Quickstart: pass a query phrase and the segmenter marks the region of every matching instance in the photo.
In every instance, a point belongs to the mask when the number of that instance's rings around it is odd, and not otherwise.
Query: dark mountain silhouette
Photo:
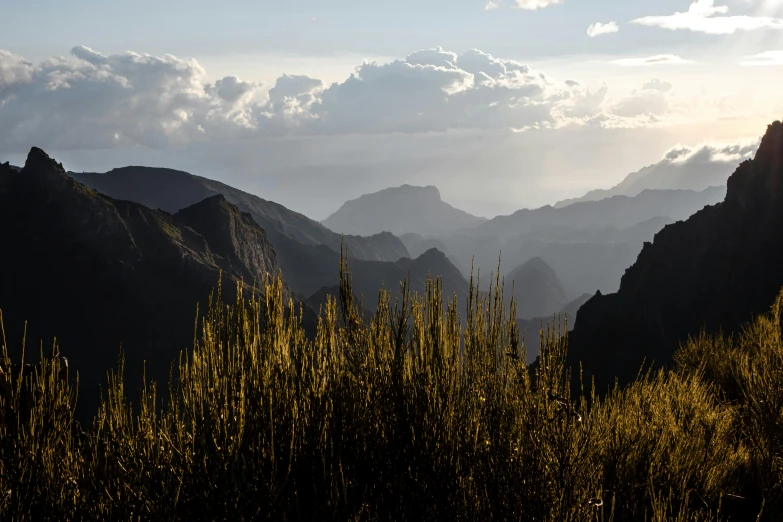
[[[216,181],[180,171],[170,169],[146,167],[126,167],[112,170],[104,174],[68,172],[72,177],[108,196],[135,201],[149,207],[175,212],[208,197],[219,193],[241,210],[250,213],[256,221],[267,233],[271,242],[281,256],[287,244],[286,239],[305,245],[325,245],[338,253],[342,241],[356,259],[379,261],[395,261],[401,257],[409,255],[401,240],[388,233],[367,237],[347,236],[343,238],[317,222],[274,202],[268,201]],[[281,258],[281,265],[285,271],[286,262]]]
[[[533,257],[523,264],[515,268],[505,276],[505,283],[508,288],[505,294],[510,300],[511,294],[511,284],[514,284],[514,296],[518,302],[517,317],[526,318],[543,317],[561,310],[568,302],[566,291],[553,269],[541,257]]]
[[[389,263],[358,261],[349,261],[355,297],[362,301],[365,312],[374,313],[377,308],[379,292],[382,283],[385,290],[392,291],[392,301],[399,292],[399,283],[410,275],[410,289],[421,294],[425,288],[427,276],[442,278],[444,295],[449,300],[456,294],[461,304],[466,303],[469,290],[469,284],[462,274],[446,257],[443,253],[433,248],[424,253],[416,259],[402,258],[395,263]],[[338,280],[335,276],[333,284],[322,287],[308,299],[308,303],[316,310],[325,303],[328,295],[339,296]]]
[[[308,296],[337,287],[339,281],[340,237],[312,220],[274,203],[266,201],[223,184],[182,172],[163,169],[133,167],[113,170],[106,174],[69,174],[77,179],[82,179],[99,191],[105,190],[114,196],[153,206],[175,209],[192,200],[218,192],[225,195],[226,199],[236,201],[240,209],[247,209],[257,222],[269,224],[269,241],[273,246],[286,283],[298,294]],[[396,289],[400,280],[406,276],[405,268],[409,254],[403,243],[390,233],[383,233],[369,238],[346,236],[344,244],[354,279],[354,288],[375,308],[381,283],[385,283],[387,288]],[[450,279],[448,275],[460,273],[444,256],[428,256],[420,255],[411,266],[437,276],[444,276],[444,281],[454,281],[446,286],[461,293],[463,284],[467,287],[464,277]],[[380,258],[398,252],[393,261],[367,260],[368,248]],[[325,302],[325,296],[321,301],[310,299],[314,303]],[[357,247],[365,257],[355,253]],[[329,241],[320,245],[318,241]]]
[[[388,188],[372,194],[368,194],[347,202],[337,211],[321,223],[336,232],[349,234],[370,235],[384,231],[388,231],[398,235],[415,232],[426,236],[445,233],[477,225],[487,220],[455,208],[442,200],[438,189],[434,186],[423,187],[404,185],[398,187]]]
[[[173,214],[102,195],[67,176],[61,166],[39,149],[33,147],[21,172],[0,165],[0,240],[5,252],[0,258],[0,303],[12,356],[18,359],[23,323],[28,320],[28,358],[38,358],[38,339],[43,339],[47,349],[55,335],[72,367],[80,373],[82,413],[94,407],[98,398],[98,384],[105,381],[105,371],[116,366],[120,346],[125,347],[127,383],[135,388],[142,384],[143,361],[147,361],[147,376],[159,380],[167,378],[170,363],[181,350],[191,346],[197,302],[204,310],[209,293],[217,284],[222,270],[224,294],[232,300],[236,281],[260,279],[279,270],[276,255],[265,233],[247,213],[241,212],[221,195],[215,195]],[[306,322],[312,328],[315,319],[309,310]]]
[[[569,359],[573,364],[582,360],[587,380],[593,375],[601,390],[611,384],[615,376],[626,383],[637,374],[643,360],[660,366],[669,363],[678,344],[701,330],[731,332],[754,315],[767,311],[783,285],[783,140],[783,124],[774,121],[768,128],[754,159],[742,162],[729,179],[726,198],[722,203],[704,208],[687,220],[667,226],[656,235],[653,242],[645,244],[636,262],[624,275],[618,292],[610,295],[597,294],[580,309],[570,338]]]

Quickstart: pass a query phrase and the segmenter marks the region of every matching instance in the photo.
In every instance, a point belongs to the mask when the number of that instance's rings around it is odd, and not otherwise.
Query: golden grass
[[[403,281],[399,298],[392,302],[387,291],[380,294],[377,314],[362,318],[354,301],[347,267],[341,266],[341,292],[321,310],[316,339],[307,340],[295,304],[285,302],[281,278],[267,281],[261,297],[240,295],[231,306],[224,304],[219,286],[197,328],[193,349],[180,356],[165,394],[148,382],[139,398],[126,397],[122,379],[123,361],[108,378],[106,393],[96,418],[85,434],[73,422],[74,387],[60,380],[60,361],[46,359],[29,374],[10,375],[7,354],[1,364],[7,389],[0,396],[0,520],[545,520],[550,521],[781,520],[783,471],[783,343],[781,339],[782,294],[772,311],[734,338],[701,336],[686,343],[678,354],[676,368],[645,376],[629,387],[599,398],[590,392],[571,398],[571,377],[564,369],[567,341],[566,328],[542,330],[542,358],[533,371],[525,365],[524,345],[513,318],[503,307],[501,282],[495,277],[488,293],[480,293],[474,280],[464,315],[455,299],[445,297],[438,280],[429,281],[424,295],[414,295]]]

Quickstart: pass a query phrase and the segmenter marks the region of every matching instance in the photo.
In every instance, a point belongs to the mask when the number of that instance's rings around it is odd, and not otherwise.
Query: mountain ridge
[[[128,383],[141,386],[145,360],[148,379],[165,380],[170,364],[180,351],[191,345],[197,304],[206,305],[208,296],[223,276],[223,293],[231,300],[240,281],[249,289],[250,278],[259,280],[278,271],[276,255],[266,235],[250,216],[229,203],[222,196],[209,199],[177,215],[152,209],[131,201],[117,200],[89,188],[68,176],[61,165],[40,149],[32,148],[21,171],[0,165],[0,218],[13,227],[0,227],[0,240],[12,255],[0,256],[0,303],[9,340],[21,339],[22,325],[27,324],[27,339],[47,343],[56,338],[79,375],[87,409],[95,406],[106,370],[115,366],[121,345],[124,349]],[[314,313],[307,311],[305,323],[311,330],[315,323]],[[231,231],[218,242],[215,231]],[[15,343],[9,346],[13,357],[19,357]]]

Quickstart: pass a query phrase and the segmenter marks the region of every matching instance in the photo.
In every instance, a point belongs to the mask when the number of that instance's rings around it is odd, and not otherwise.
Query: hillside
[[[222,270],[224,291],[230,300],[237,280],[251,281],[278,272],[277,256],[265,233],[247,213],[241,212],[221,195],[212,196],[173,215],[132,202],[114,199],[100,194],[67,176],[61,166],[39,149],[33,147],[21,172],[0,165],[0,222],[14,225],[0,227],[0,239],[6,255],[0,256],[0,300],[8,341],[21,339],[23,325],[27,322],[27,335],[32,347],[27,354],[28,359],[37,359],[39,338],[47,347],[55,336],[79,376],[84,399],[79,401],[85,412],[96,405],[99,383],[105,380],[105,371],[116,366],[120,345],[124,348],[127,364],[127,381],[133,390],[142,384],[143,361],[149,378],[166,380],[170,362],[191,343],[197,302],[204,309],[209,292],[217,285]],[[314,317],[308,312],[307,325],[314,326]],[[12,358],[21,356],[12,350]]]
[[[399,283],[410,276],[410,291],[423,294],[428,276],[442,278],[444,295],[450,299],[456,294],[460,303],[466,303],[469,289],[469,284],[462,274],[447,258],[443,253],[434,248],[425,252],[416,259],[402,258],[394,263],[355,261],[349,261],[354,293],[364,303],[363,310],[368,313],[373,313],[377,310],[378,297],[381,285],[395,296],[399,295]],[[327,295],[339,296],[338,278],[335,276],[333,284],[324,286],[312,294],[308,301],[315,311],[325,303]]]
[[[385,231],[398,235],[414,232],[426,236],[441,234],[475,226],[487,220],[455,208],[442,200],[439,190],[433,186],[422,187],[404,185],[389,188],[348,201],[322,223],[335,232],[368,236]]]
[[[356,259],[379,261],[393,261],[409,255],[402,242],[390,234],[379,234],[367,238],[352,236],[341,237],[317,222],[274,202],[268,201],[219,182],[185,172],[162,168],[142,167],[126,167],[112,170],[104,174],[68,172],[71,176],[86,185],[112,197],[135,201],[151,208],[158,208],[171,212],[175,212],[205,198],[219,193],[241,210],[249,213],[268,234],[273,245],[279,252],[285,247],[283,239],[287,238],[304,245],[326,245],[335,252],[339,252],[341,239]],[[280,264],[285,271],[285,262]]]
[[[616,375],[625,383],[636,375],[643,360],[658,365],[669,363],[676,347],[690,335],[697,335],[703,326],[709,332],[722,330],[729,333],[756,314],[767,312],[783,283],[783,189],[783,124],[774,121],[768,128],[754,159],[742,162],[729,179],[726,198],[722,203],[704,208],[685,221],[668,225],[656,235],[653,242],[645,244],[635,264],[625,272],[618,293],[607,295],[597,294],[580,309],[570,340],[569,361],[583,361],[586,377],[594,375],[602,388],[608,386]]]

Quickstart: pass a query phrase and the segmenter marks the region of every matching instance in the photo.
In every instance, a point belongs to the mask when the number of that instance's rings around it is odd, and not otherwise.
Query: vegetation
[[[382,290],[376,315],[362,318],[346,271],[337,298],[330,299],[321,313],[316,339],[309,340],[301,327],[301,312],[284,302],[281,279],[266,281],[263,297],[240,295],[232,306],[224,305],[219,287],[196,331],[193,349],[176,361],[166,394],[149,382],[133,405],[122,384],[123,361],[109,378],[102,406],[85,434],[72,420],[76,398],[59,359],[42,357],[39,366],[12,365],[6,354],[0,366],[0,520],[256,520],[549,520],[553,521],[780,520],[783,515],[783,324],[783,293],[771,311],[734,337],[702,335],[683,344],[673,369],[643,375],[631,386],[599,398],[588,385],[579,396],[572,396],[571,377],[564,368],[568,337],[551,326],[541,332],[542,356],[534,368],[525,367],[525,345],[516,326],[514,306],[506,315],[498,277],[485,294],[473,280],[464,317],[455,299],[446,299],[437,280],[429,281],[424,295],[413,295],[403,281],[399,300]]]

